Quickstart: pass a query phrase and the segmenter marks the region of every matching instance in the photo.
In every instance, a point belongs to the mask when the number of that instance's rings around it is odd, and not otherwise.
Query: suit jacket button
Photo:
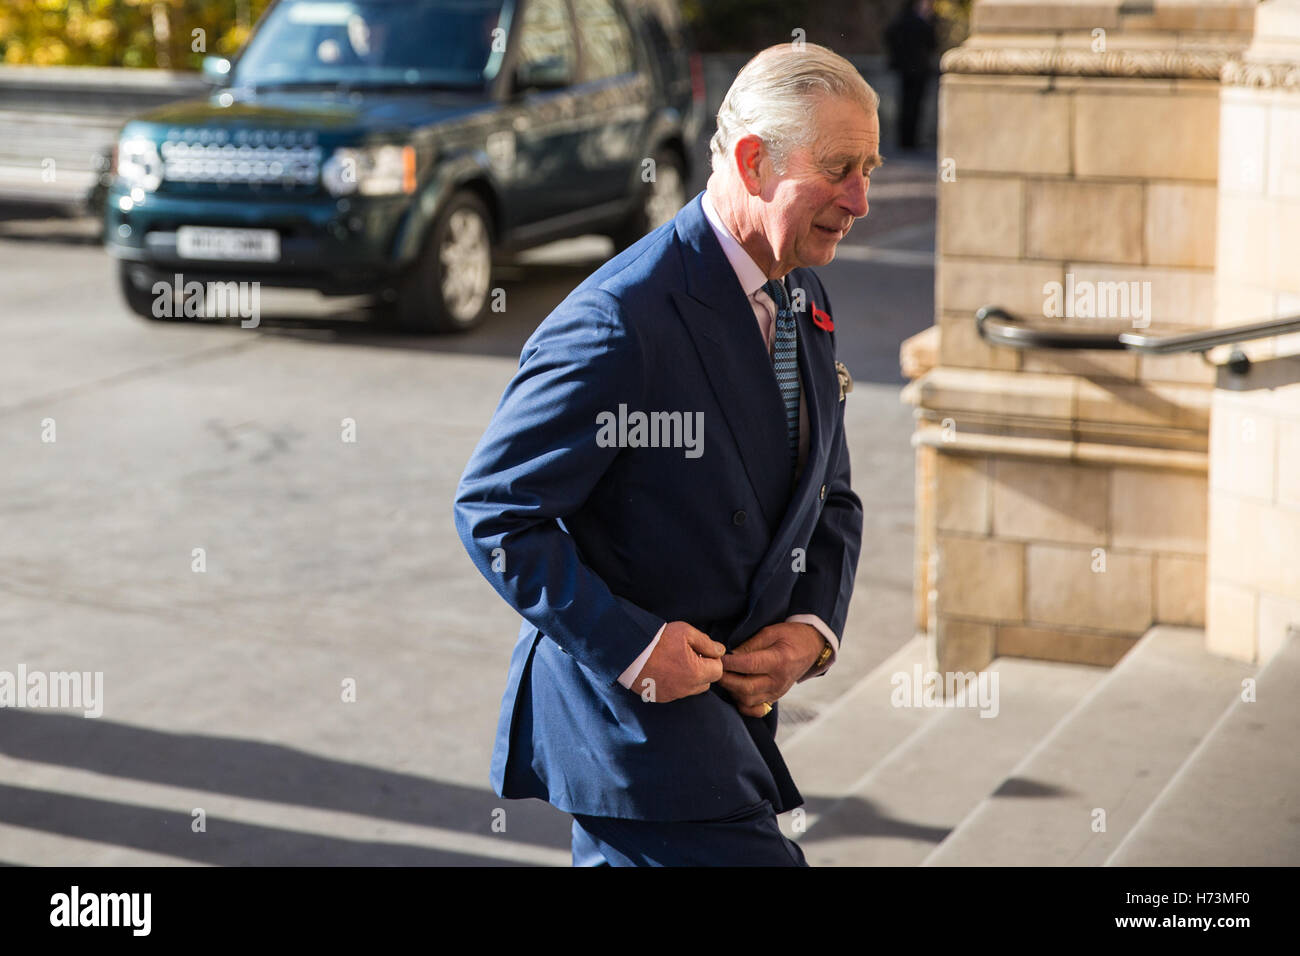
[[[732,517],[733,524],[736,526],[741,526],[745,523],[746,517],[746,513],[742,510],[737,510]]]
[[[821,500],[825,500],[827,490],[826,485],[821,485],[819,496]]]

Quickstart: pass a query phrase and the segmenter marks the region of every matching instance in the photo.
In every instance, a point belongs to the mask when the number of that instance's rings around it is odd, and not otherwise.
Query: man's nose
[[[849,176],[845,190],[841,198],[841,205],[857,219],[866,216],[869,207],[867,196],[870,181],[868,176],[859,174]]]

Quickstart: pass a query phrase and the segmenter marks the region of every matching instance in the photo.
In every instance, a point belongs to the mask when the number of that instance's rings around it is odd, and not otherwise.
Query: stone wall
[[[1300,336],[1293,335],[1256,342],[1244,349],[1256,362],[1248,376],[1223,375],[1212,405],[1207,643],[1212,651],[1245,660],[1264,662],[1282,645],[1288,624],[1300,624],[1300,362]],[[1273,0],[1260,6],[1257,35],[1242,62],[1225,68],[1221,108],[1220,188],[1218,206],[1218,321],[1223,324],[1300,314],[1300,3]]]
[[[981,667],[997,655],[1112,664],[1154,623],[1203,626],[1205,612],[1209,424],[1216,372],[1197,356],[1144,356],[1123,352],[1044,352],[989,346],[978,338],[972,314],[981,306],[997,304],[1027,319],[1120,328],[1151,324],[1208,327],[1223,319],[1215,308],[1221,71],[1250,42],[1254,2],[1132,4],[982,1],[975,9],[975,35],[945,57],[940,102],[939,256],[936,283],[937,364],[907,386],[904,397],[917,407],[918,485],[918,623],[932,635],[937,668],[948,670]],[[1088,288],[1118,307],[1120,288],[1139,294],[1120,315],[1063,315],[1052,304],[1051,283],[1059,283],[1060,298]]]

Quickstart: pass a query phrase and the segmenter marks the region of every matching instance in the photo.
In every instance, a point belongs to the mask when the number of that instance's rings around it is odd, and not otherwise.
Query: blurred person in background
[[[932,0],[906,0],[905,4],[886,29],[885,36],[889,68],[899,76],[898,88],[897,139],[900,148],[909,150],[917,148],[917,130],[926,93],[933,70],[933,60],[938,44]]]

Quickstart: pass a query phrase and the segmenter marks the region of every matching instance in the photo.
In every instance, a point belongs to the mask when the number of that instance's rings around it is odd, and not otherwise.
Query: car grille
[[[274,184],[289,186],[310,186],[318,181],[323,154],[312,133],[284,132],[272,130],[242,130],[234,132],[205,130],[171,130],[160,146],[165,179],[174,183]]]

